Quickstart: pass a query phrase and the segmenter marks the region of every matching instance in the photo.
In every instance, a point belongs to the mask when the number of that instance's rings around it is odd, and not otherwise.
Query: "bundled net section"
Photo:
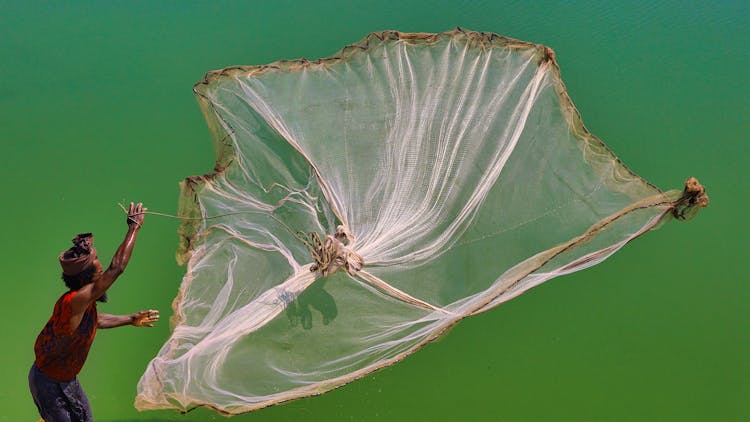
[[[709,200],[694,178],[683,191],[663,192],[631,172],[585,127],[566,93],[553,53],[549,48],[489,34],[458,30],[441,34],[376,33],[326,59],[284,61],[265,66],[235,67],[209,73],[194,89],[214,137],[217,155],[215,172],[183,182],[180,215],[196,218],[182,226],[183,243],[177,258],[188,265],[176,302],[173,334],[147,368],[138,386],[138,409],[211,407],[225,413],[239,413],[326,391],[406,357],[466,316],[490,309],[551,278],[596,264],[636,237],[670,217],[688,218]]]

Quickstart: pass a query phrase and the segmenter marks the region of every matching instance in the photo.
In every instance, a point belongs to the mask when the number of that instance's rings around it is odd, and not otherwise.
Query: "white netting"
[[[677,192],[664,193],[632,173],[597,139],[587,132],[565,91],[551,49],[488,34],[459,31],[441,34],[378,33],[324,60],[279,62],[268,66],[230,68],[211,73],[194,88],[216,140],[217,168],[212,174],[184,182],[181,212],[187,216],[225,216],[184,225],[183,259],[188,260],[187,272],[175,303],[176,323],[172,336],[149,365],[138,386],[137,408],[144,409],[206,405],[228,413],[239,413],[329,389],[403,358],[467,315],[487,310],[550,278],[593,265],[686,204]],[[331,262],[346,269],[324,277],[308,246]],[[348,237],[333,236],[340,224]],[[360,256],[365,267],[356,268]]]

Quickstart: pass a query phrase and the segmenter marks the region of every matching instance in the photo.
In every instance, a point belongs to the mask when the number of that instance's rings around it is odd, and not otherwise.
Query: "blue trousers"
[[[40,415],[47,422],[93,422],[92,416],[88,399],[76,378],[66,382],[62,382],[51,379],[41,373],[36,366],[32,365],[29,374],[29,385],[31,393]]]

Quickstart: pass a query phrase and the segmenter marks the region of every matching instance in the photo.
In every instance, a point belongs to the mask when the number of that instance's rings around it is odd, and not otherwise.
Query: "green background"
[[[695,175],[708,189],[713,203],[689,223],[674,222],[635,241],[600,266],[554,280],[490,312],[462,321],[448,336],[394,366],[326,394],[239,416],[233,420],[747,420],[750,416],[750,347],[747,225],[750,115],[750,5],[747,1],[689,2],[630,2],[627,6],[596,2],[508,2],[471,0],[432,2],[122,2],[0,2],[0,171],[5,185],[0,217],[5,235],[0,245],[3,284],[0,421],[32,421],[38,418],[25,380],[33,358],[33,342],[63,289],[56,257],[76,232],[94,231],[100,256],[107,262],[127,228],[117,202],[141,200],[152,210],[175,213],[180,179],[212,170],[213,144],[190,88],[206,71],[236,64],[263,64],[281,59],[325,57],[375,31],[440,32],[459,26],[549,45],[555,49],[570,94],[590,130],[604,140],[634,171],[664,189],[680,188],[685,177]],[[132,406],[136,384],[144,368],[168,336],[171,304],[185,270],[175,264],[177,222],[149,215],[128,270],[110,291],[110,303],[98,307],[104,313],[128,313],[147,307],[160,309],[164,319],[155,329],[124,328],[100,332],[80,379],[90,398],[97,421],[165,420],[190,421],[225,419],[203,408],[183,416],[171,411],[138,413]]]

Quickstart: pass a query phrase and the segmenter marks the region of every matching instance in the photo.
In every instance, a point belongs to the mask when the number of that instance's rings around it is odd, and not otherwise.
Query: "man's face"
[[[92,283],[102,276],[103,272],[102,266],[97,255],[97,257],[95,257],[93,261],[93,265],[95,266],[96,270],[91,280]],[[97,299],[97,301],[102,302],[107,302],[107,295],[105,292],[101,297]]]
[[[96,270],[92,278],[92,281],[98,277],[102,274],[103,270],[101,263],[98,258],[98,257],[99,256],[95,257],[93,261],[93,265],[95,266]]]

